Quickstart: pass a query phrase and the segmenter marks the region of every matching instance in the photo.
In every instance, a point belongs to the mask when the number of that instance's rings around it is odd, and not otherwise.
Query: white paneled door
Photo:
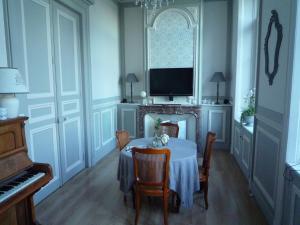
[[[84,135],[82,97],[80,31],[80,18],[76,13],[61,5],[51,0],[8,0],[8,7],[11,55],[11,66],[18,68],[23,76],[29,88],[30,94],[18,96],[21,101],[21,112],[29,116],[29,122],[26,126],[26,135],[31,159],[36,162],[49,163],[53,169],[54,179],[36,195],[36,200],[40,201],[85,167],[84,144]]]
[[[81,85],[81,75],[80,34],[79,17],[76,13],[57,3],[54,3],[53,15],[55,52],[55,65],[57,89],[57,103],[59,125],[62,174],[63,182],[65,182],[84,168],[85,164],[84,159],[83,115],[81,98],[82,94]]]

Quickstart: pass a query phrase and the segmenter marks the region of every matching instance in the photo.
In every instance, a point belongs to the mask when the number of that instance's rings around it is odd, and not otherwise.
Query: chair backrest
[[[130,142],[129,134],[128,131],[122,130],[118,130],[120,131],[116,131],[116,133],[117,145],[120,151]]]
[[[134,172],[135,180],[137,185],[148,186],[152,186],[150,187],[156,186],[161,187],[164,189],[168,188],[169,173],[170,149],[162,149],[142,148],[144,149],[137,148],[133,148],[132,153],[134,165]]]
[[[213,145],[216,139],[216,134],[211,132],[208,132],[206,138],[206,144],[204,153],[202,166],[203,172],[204,175],[209,176],[209,174],[210,162],[212,153]]]
[[[161,128],[161,133],[163,134],[167,134],[168,136],[178,138],[179,128],[178,124],[167,122],[165,122],[160,124]]]

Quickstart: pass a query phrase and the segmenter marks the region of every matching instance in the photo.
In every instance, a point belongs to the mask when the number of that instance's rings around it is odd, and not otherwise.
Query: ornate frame
[[[268,26],[268,30],[266,35],[264,44],[265,62],[265,72],[269,79],[269,85],[272,86],[273,82],[274,79],[278,71],[279,64],[278,64],[280,49],[282,41],[283,35],[282,30],[282,26],[279,21],[278,14],[276,10],[273,10],[271,11],[272,15],[269,22]],[[275,53],[274,58],[274,65],[273,70],[274,71],[270,72],[269,67],[269,41],[272,30],[272,26],[274,22],[277,33],[277,37]]]

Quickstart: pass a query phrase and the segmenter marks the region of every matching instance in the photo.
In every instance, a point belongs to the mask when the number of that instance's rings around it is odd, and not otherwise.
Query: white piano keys
[[[45,176],[45,173],[41,172],[40,172],[29,178],[25,181],[17,185],[16,186],[0,195],[0,203],[4,202],[5,201],[13,196],[24,189],[32,184],[36,181]]]

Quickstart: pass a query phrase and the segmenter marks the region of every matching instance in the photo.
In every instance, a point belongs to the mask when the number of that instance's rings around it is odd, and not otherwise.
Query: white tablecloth
[[[193,205],[193,196],[194,192],[199,191],[200,187],[198,170],[197,159],[197,148],[196,143],[188,140],[178,139],[174,138],[170,138],[169,142],[166,148],[171,150],[169,188],[174,191],[177,192],[180,197],[181,201],[181,205],[186,208],[191,208]],[[119,160],[118,171],[118,179],[120,182],[120,190],[126,193],[130,191],[133,185],[134,179],[132,153],[123,149],[120,154]],[[143,138],[141,139],[136,139],[130,142],[127,146],[138,147],[144,147],[151,146],[153,138]]]

